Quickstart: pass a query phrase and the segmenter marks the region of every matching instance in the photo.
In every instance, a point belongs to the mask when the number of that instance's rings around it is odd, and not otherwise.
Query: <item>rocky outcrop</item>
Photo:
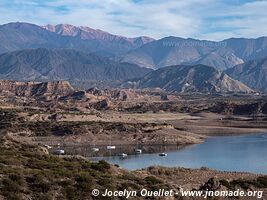
[[[88,106],[91,108],[93,108],[97,110],[106,110],[111,106],[111,102],[106,99],[102,100],[94,103],[92,103]]]
[[[35,82],[19,82],[7,80],[0,80],[0,92],[3,93],[7,93],[12,94],[18,96],[23,96],[27,97],[31,96],[31,97],[35,96],[54,95],[66,94],[70,92],[75,91],[74,90],[68,81],[64,81],[46,82],[41,83]]]

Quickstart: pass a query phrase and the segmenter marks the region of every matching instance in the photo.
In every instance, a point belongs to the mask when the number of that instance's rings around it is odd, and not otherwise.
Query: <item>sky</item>
[[[95,29],[100,29],[115,34],[130,37],[134,37],[143,35],[152,37],[156,39],[168,36],[175,36],[187,38],[191,38],[213,40],[217,41],[232,37],[241,37],[254,38],[262,36],[267,36],[267,0],[0,0],[0,24],[5,24],[11,22],[26,22],[40,25],[53,24],[70,24],[78,26],[88,26]]]

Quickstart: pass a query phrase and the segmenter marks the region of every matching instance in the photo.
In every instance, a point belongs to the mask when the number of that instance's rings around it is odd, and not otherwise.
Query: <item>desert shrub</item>
[[[51,122],[41,122],[37,121],[39,122],[35,122],[28,124],[28,128],[33,132],[34,132],[36,136],[49,136],[51,134],[52,124]]]
[[[120,177],[120,178],[124,180],[127,180],[137,182],[142,182],[142,179],[132,174],[128,173],[123,175]]]
[[[43,175],[39,174],[35,175],[33,177],[29,177],[26,179],[27,181],[30,185],[32,190],[36,192],[47,193],[50,189],[51,191],[52,185],[52,184],[47,181]]]
[[[93,181],[92,177],[86,174],[83,173],[78,175],[75,178],[76,184],[76,188],[81,191],[84,192],[89,192],[91,191],[92,179]]]
[[[249,189],[251,185],[255,185],[255,182],[250,180],[236,179],[238,180],[234,180],[230,182],[230,187],[233,188],[237,185],[244,189]]]
[[[54,198],[50,195],[52,194],[44,193],[38,193],[36,197],[36,199],[41,200],[50,200]]]
[[[15,157],[10,157],[2,156],[4,157],[0,156],[0,163],[2,163],[6,165],[21,165],[21,161]]]
[[[21,186],[25,186],[26,183],[23,176],[20,174],[10,174],[9,177],[10,181],[11,179],[12,181],[17,183]]]
[[[21,200],[21,197],[19,193],[15,193],[11,192],[10,193],[6,193],[4,194],[6,198],[6,199],[11,200]]]
[[[72,186],[67,186],[67,188],[66,186],[64,190],[66,198],[69,199],[74,200],[78,200],[79,198],[77,193],[77,189]]]
[[[13,192],[15,193],[20,191],[21,187],[17,182],[12,180],[8,178],[4,178],[2,181],[3,186],[2,190],[6,192]]]
[[[96,182],[104,188],[111,189],[112,187],[112,181],[111,177],[104,176],[100,176],[102,177],[99,177],[98,181]]]
[[[229,181],[228,181],[224,179],[222,179],[221,181],[220,179],[220,184],[226,187],[226,188],[231,189],[231,185],[230,185]]]
[[[119,188],[119,190],[129,189],[128,190],[130,189],[139,190],[142,188],[139,186],[140,185],[132,182],[126,181],[124,182],[122,182]]]
[[[261,176],[257,178],[256,182],[257,186],[263,188],[267,188],[267,176]]]
[[[23,191],[23,187],[24,183],[22,179],[23,178],[18,175],[12,174],[5,178],[3,178],[2,183],[1,193],[7,198],[5,199],[12,200],[18,200],[22,199],[20,197],[21,191]],[[19,184],[22,183],[22,185]]]
[[[110,169],[110,164],[103,160],[102,160],[97,163],[91,163],[91,168],[95,170],[97,170],[103,172],[104,172]]]
[[[162,184],[163,182],[163,181],[153,176],[147,176],[145,179],[146,183],[150,185]]]

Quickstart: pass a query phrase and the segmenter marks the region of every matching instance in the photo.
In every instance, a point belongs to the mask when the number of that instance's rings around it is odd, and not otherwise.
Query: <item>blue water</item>
[[[152,154],[133,155],[126,158],[112,157],[108,157],[96,158],[99,159],[103,159],[113,164],[117,164],[123,168],[129,169],[131,170],[144,168],[155,165],[170,167],[179,167],[195,168],[206,167],[223,171],[251,172],[256,173],[267,174],[267,134],[252,134],[254,135],[230,136],[209,138],[203,143],[189,146],[183,149],[175,151],[165,152],[168,153],[168,157],[162,157],[158,156],[158,153]]]

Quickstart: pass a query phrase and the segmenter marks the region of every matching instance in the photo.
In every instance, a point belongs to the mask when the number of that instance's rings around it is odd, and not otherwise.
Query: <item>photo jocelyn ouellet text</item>
[[[256,197],[257,199],[261,199],[263,195],[263,191],[245,191],[237,189],[238,190],[232,191],[212,191],[208,190],[202,191],[193,190],[191,191],[180,188],[180,190],[178,191],[162,189],[157,190],[153,191],[145,189],[139,190],[141,191],[133,190],[126,190],[128,189],[120,190],[116,190],[114,191],[106,189],[102,192],[99,191],[101,190],[95,189],[91,192],[93,196],[114,197],[124,197],[127,199],[131,197],[141,196],[142,197],[172,197],[176,196],[189,197],[202,197],[206,199],[210,197],[229,197],[233,198],[246,197]]]

